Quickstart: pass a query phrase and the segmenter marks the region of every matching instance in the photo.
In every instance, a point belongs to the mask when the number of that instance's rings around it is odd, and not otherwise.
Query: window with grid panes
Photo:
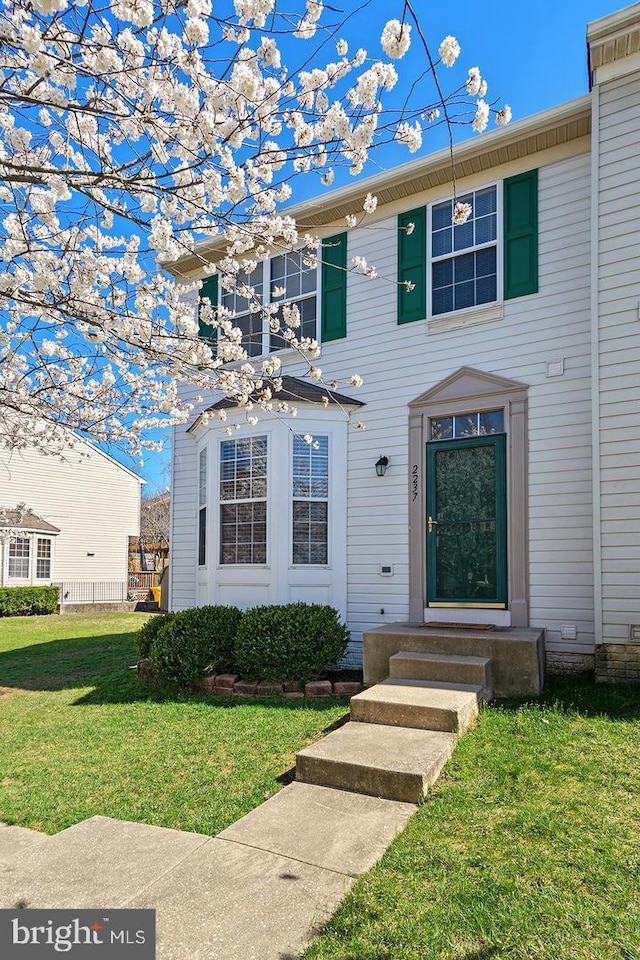
[[[433,205],[431,212],[431,315],[437,315],[493,302],[498,299],[497,278],[498,235],[497,230],[497,189],[495,185],[457,198],[459,202],[470,204],[473,212],[465,224],[457,225],[452,224],[453,200]]]
[[[206,533],[207,527],[207,449],[203,448],[199,454],[198,500],[198,565],[202,566],[206,564],[207,545]]]
[[[307,565],[328,563],[328,517],[329,479],[328,436],[315,436],[311,444],[306,443],[303,438],[295,436],[293,441],[292,502],[293,516],[292,559],[294,564],[302,564]]]
[[[37,538],[37,544],[36,567],[36,579],[49,579],[51,575],[51,540],[48,538]]]
[[[28,579],[30,575],[30,542],[29,538],[16,537],[11,539],[9,544],[8,575],[10,578],[21,579]]]
[[[267,505],[267,436],[240,438],[221,442],[220,450],[220,564],[237,564],[266,563]]]
[[[263,264],[259,263],[251,273],[242,270],[238,273],[236,287],[232,290],[221,289],[220,299],[221,305],[229,311],[232,323],[241,330],[243,335],[242,344],[249,357],[260,356],[263,352],[263,322],[262,313],[259,308],[262,304],[263,296]]]
[[[317,267],[305,264],[303,251],[295,251],[272,257],[270,264],[271,277],[270,290],[270,298],[272,303],[296,305],[300,315],[300,326],[293,331],[297,337],[316,338],[317,326]],[[279,334],[271,333],[269,349],[273,351],[285,348],[288,342]],[[286,329],[281,308],[277,315],[282,330]]]

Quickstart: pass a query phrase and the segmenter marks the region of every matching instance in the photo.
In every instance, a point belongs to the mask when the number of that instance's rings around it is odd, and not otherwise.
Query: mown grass
[[[433,792],[375,869],[360,879],[319,940],[307,951],[306,960],[557,960],[632,960],[640,959],[640,687],[613,688],[550,679],[543,698],[531,703],[504,703],[485,709],[479,727],[462,741]]]
[[[331,701],[246,701],[177,694],[142,683],[129,667],[136,661],[133,638],[143,619],[138,614],[103,614],[0,619],[0,820],[52,833],[96,814],[214,835],[281,788],[281,776],[294,765],[296,751],[316,738],[345,713],[346,705]]]

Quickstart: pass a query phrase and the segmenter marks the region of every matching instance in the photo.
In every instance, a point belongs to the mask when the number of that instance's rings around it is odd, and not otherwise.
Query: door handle
[[[438,525],[438,521],[432,520],[434,519],[430,516],[428,517],[427,526],[427,531],[429,534],[433,532],[433,527]]]

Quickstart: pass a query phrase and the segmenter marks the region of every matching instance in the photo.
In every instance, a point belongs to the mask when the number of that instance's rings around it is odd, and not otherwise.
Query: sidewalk
[[[292,960],[300,955],[332,914],[357,877],[371,868],[415,811],[416,805],[295,782],[214,838],[98,816],[82,822],[52,837],[16,827],[0,826],[0,907],[85,908],[147,907],[157,909],[157,960]]]

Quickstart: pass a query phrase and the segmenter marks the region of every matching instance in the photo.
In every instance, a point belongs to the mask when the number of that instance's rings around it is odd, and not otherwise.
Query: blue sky
[[[586,93],[588,89],[586,50],[586,23],[622,9],[624,4],[609,0],[539,0],[533,5],[517,4],[510,0],[486,0],[482,5],[475,0],[459,0],[455,3],[414,1],[414,7],[419,15],[423,29],[434,53],[444,35],[451,34],[457,37],[462,49],[459,64],[463,77],[470,66],[478,66],[489,84],[487,99],[510,103],[515,121]],[[372,0],[365,10],[355,16],[346,35],[352,51],[358,45],[366,47],[373,56],[379,48],[379,35],[387,18],[401,15],[402,3],[391,0]],[[113,449],[108,452],[147,479],[149,488],[163,488],[166,484],[165,466],[169,458],[169,443],[163,453],[148,455],[142,467]],[[364,176],[374,174],[385,167],[410,158],[408,152],[399,157],[396,153],[379,156],[365,171]],[[430,139],[426,134],[420,155],[424,155],[442,146],[439,135]],[[411,76],[412,64],[417,62],[408,58],[398,64],[401,77]],[[318,190],[315,182],[296,197]],[[361,4],[346,2],[343,8],[348,11]],[[457,133],[457,139],[463,139],[461,127]]]

